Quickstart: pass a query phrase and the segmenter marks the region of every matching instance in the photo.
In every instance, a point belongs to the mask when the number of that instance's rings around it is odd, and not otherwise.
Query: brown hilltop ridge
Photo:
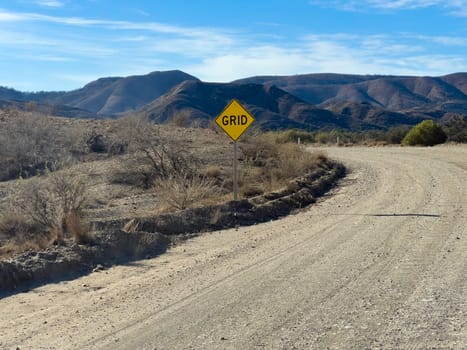
[[[257,83],[275,85],[311,103],[324,106],[342,102],[353,102],[358,103],[365,102],[393,111],[403,110],[408,108],[417,107],[453,100],[467,101],[467,73],[457,73],[440,77],[387,76],[381,75],[361,75],[329,74],[322,73],[291,76],[260,76],[237,80],[236,83]]]
[[[320,109],[277,87],[257,84],[211,83],[206,83],[198,81],[185,81],[166,94],[162,96],[143,108],[140,112],[159,123],[169,121],[181,115],[186,116],[186,123],[190,124],[195,120],[202,125],[207,125],[213,118],[219,114],[231,99],[235,97],[241,101],[250,112],[254,115],[258,125],[268,129],[295,128],[318,128],[323,127],[348,128],[347,120],[339,115],[324,109]]]
[[[258,125],[266,129],[298,128],[311,130],[336,128],[353,130],[372,129],[384,129],[400,125],[413,125],[424,119],[433,119],[441,121],[455,115],[467,116],[467,73],[458,73],[437,77],[334,74],[327,73],[286,76],[264,76],[250,77],[229,83],[208,83],[181,71],[175,70],[135,76],[102,78],[92,82],[77,90],[66,92],[52,92],[24,93],[0,87],[0,105],[13,105],[20,108],[28,101],[34,101],[44,110],[47,104],[56,115],[72,117],[90,116],[101,117],[118,116],[135,111],[158,122],[176,121],[181,124],[204,126],[218,114],[232,98],[238,98],[254,114]]]

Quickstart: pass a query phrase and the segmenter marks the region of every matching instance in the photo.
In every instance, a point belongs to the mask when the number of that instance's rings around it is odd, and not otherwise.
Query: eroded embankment
[[[91,245],[54,246],[40,252],[27,252],[4,261],[0,261],[0,292],[12,292],[36,285],[42,284],[55,280],[71,278],[88,273],[99,265],[110,265],[153,256],[163,253],[172,242],[185,236],[207,231],[238,226],[243,226],[272,220],[286,215],[294,210],[310,205],[335,185],[338,179],[344,176],[345,168],[339,163],[327,161],[319,168],[307,175],[293,180],[282,190],[239,201],[184,210],[176,213],[134,218],[130,220],[98,221],[94,222],[97,232],[95,242]],[[131,227],[131,230],[123,231],[124,226]]]

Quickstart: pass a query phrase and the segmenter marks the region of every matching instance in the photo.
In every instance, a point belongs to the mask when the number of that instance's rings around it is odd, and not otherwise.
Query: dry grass
[[[126,118],[119,120],[85,120],[52,118],[43,122],[56,130],[76,129],[80,135],[86,129],[90,135],[101,135],[106,144],[106,153],[88,153],[83,155],[79,163],[63,163],[64,169],[28,179],[0,183],[0,212],[5,214],[0,220],[0,244],[1,252],[10,254],[28,249],[40,249],[54,243],[86,243],[91,242],[93,229],[89,223],[101,220],[124,220],[129,223],[127,229],[129,233],[140,228],[131,226],[131,219],[163,212],[171,212],[208,204],[216,204],[233,199],[232,164],[232,145],[222,131],[207,129],[185,128],[151,125],[147,121],[136,118]],[[256,132],[244,135],[239,143],[239,191],[241,197],[250,197],[286,186],[290,179],[303,174],[319,165],[324,155],[311,154],[295,144],[285,142],[273,133],[263,134]],[[111,152],[112,144],[123,145],[127,153]],[[45,140],[45,145],[54,143],[54,138]],[[0,125],[11,122],[0,118]],[[16,217],[6,214],[16,212]]]
[[[303,175],[320,166],[327,157],[323,152],[309,152],[304,150],[303,147],[295,143],[283,141],[279,134],[271,133],[266,133],[249,140],[242,147],[245,164],[241,178],[241,191],[245,197],[249,197],[277,189],[286,186],[289,180]]]
[[[223,174],[222,168],[216,165],[209,165],[202,171],[202,175],[208,178],[220,178]]]
[[[206,199],[211,198],[219,193],[219,190],[215,184],[214,180],[206,177],[198,176],[192,176],[188,174],[178,176],[173,176],[167,179],[160,181],[154,188],[158,196],[162,199],[162,203],[172,209],[181,210],[185,209],[196,204],[199,205]]]
[[[92,231],[92,227],[88,221],[84,219],[81,213],[77,211],[70,211],[65,215],[64,221],[65,227],[67,231],[71,236],[74,242],[78,244],[88,244],[94,241],[95,237]]]
[[[40,227],[32,223],[25,217],[17,213],[8,213],[0,217],[0,236],[6,237],[6,243],[0,246],[0,259],[5,259],[15,254],[29,250],[33,250],[37,251],[45,248],[49,246],[53,243],[54,239],[53,235],[49,233],[41,231]]]

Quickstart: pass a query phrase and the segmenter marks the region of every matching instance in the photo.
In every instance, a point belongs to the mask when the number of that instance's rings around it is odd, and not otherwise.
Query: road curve
[[[0,349],[244,349],[467,349],[467,146],[444,146],[431,148],[328,148],[325,152],[345,163],[351,172],[333,193],[306,210],[274,222],[205,234],[173,249],[163,256],[94,273],[76,280],[47,285],[28,292],[0,299]]]

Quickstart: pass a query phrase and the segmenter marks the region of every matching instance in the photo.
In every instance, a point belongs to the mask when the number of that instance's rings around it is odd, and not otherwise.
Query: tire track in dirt
[[[0,300],[1,314],[0,348],[65,349],[239,349],[424,349],[429,348],[462,349],[467,347],[467,275],[467,243],[466,182],[467,148],[463,146],[429,148],[334,148],[326,150],[331,156],[342,160],[352,172],[331,195],[307,209],[283,219],[254,226],[215,232],[201,236],[171,250],[164,256],[90,275],[75,281],[45,286],[33,291]]]

